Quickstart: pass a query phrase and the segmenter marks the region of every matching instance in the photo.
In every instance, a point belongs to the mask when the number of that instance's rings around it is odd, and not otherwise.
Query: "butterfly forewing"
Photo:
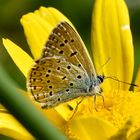
[[[34,66],[31,70],[29,74],[28,83],[27,87],[33,95],[36,101],[43,103],[45,103],[49,106],[52,107],[62,102],[64,102],[77,97],[81,95],[77,93],[85,92],[87,92],[86,91],[90,85],[90,80],[91,76],[97,77],[96,76],[96,75],[93,65],[85,47],[85,46],[77,32],[66,22],[62,22],[55,28],[54,28],[48,39],[42,52],[41,58],[37,60]]]
[[[43,59],[45,56],[54,55],[61,56],[65,57],[66,61],[70,62],[75,65],[80,67],[81,66],[83,67],[86,72],[90,75],[95,75],[95,79],[96,77],[96,75],[95,70],[93,66],[92,62],[89,56],[86,48],[82,40],[76,31],[66,22],[61,22],[52,32],[50,36],[48,42],[47,40],[42,56]]]

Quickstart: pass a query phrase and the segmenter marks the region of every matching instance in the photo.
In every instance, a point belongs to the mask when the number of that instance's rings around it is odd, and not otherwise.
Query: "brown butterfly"
[[[49,108],[54,107],[62,103],[76,98],[80,96],[84,97],[87,96],[93,96],[96,101],[96,95],[100,95],[103,97],[101,93],[102,91],[99,85],[103,82],[104,76],[97,76],[94,67],[87,50],[82,40],[76,31],[65,21],[58,24],[52,31],[47,41],[43,50],[40,58],[36,61],[34,66],[29,73],[28,78],[27,85],[28,91],[30,91],[37,102],[41,103],[42,108]]]

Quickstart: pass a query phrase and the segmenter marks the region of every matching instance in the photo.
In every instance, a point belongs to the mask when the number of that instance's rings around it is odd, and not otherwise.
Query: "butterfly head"
[[[104,75],[97,75],[97,78],[94,84],[94,86],[92,86],[92,90],[94,94],[95,93],[97,95],[101,95],[102,91],[103,91],[101,87],[99,86],[102,82],[103,84],[104,79]]]

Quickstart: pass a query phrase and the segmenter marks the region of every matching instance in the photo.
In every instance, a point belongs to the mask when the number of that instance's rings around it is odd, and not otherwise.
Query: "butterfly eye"
[[[102,76],[97,76],[99,83],[102,83],[104,79],[104,77]]]
[[[60,101],[60,98],[58,98],[58,101]]]

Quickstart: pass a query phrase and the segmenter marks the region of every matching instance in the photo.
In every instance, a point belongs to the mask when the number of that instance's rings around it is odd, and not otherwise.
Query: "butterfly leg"
[[[104,97],[102,94],[100,96],[102,97],[103,105],[104,109],[105,108],[105,104]]]
[[[84,96],[82,96],[82,99],[78,102],[77,103],[76,108],[75,108],[73,113],[71,117],[70,116],[70,120],[71,120],[77,111],[78,109],[79,104],[80,105],[84,98]]]
[[[94,96],[94,107],[97,112],[98,112],[97,106],[96,103],[96,95],[97,97],[96,93]],[[104,97],[102,94],[98,95],[102,97],[103,105],[104,109],[105,108],[105,104]]]
[[[97,112],[98,112],[96,104],[96,93],[94,96],[94,107]]]

